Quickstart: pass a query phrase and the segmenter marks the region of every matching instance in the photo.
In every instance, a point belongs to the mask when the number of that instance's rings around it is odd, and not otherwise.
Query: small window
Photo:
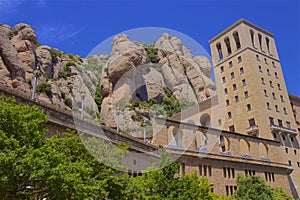
[[[236,84],[233,84],[233,90],[237,90],[237,88]]]
[[[221,43],[217,43],[216,46],[219,57],[219,60],[222,60],[223,59],[223,55],[222,50]]]
[[[294,149],[294,154],[297,155],[297,151],[298,150]]]
[[[259,70],[259,72],[263,73],[262,72],[262,67],[260,66],[258,66]]]
[[[264,84],[265,84],[264,79],[265,78],[261,77],[261,83]]]
[[[281,102],[285,102],[284,101],[283,95],[280,95]]]
[[[285,115],[287,115],[287,111],[285,107],[283,109]]]
[[[242,66],[240,69],[240,74],[244,74],[244,68]]]
[[[224,77],[222,77],[222,82],[225,83],[226,83],[226,78]]]
[[[267,69],[267,75],[270,76],[271,76],[270,71],[271,70]]]
[[[273,85],[272,81],[269,81],[270,87],[273,87]]]
[[[289,137],[291,138],[291,142],[294,142],[294,137]],[[295,155],[296,155],[296,154],[295,153]]]
[[[256,125],[255,120],[256,119],[252,118],[248,120],[250,128],[251,127],[252,127]]]
[[[279,84],[277,84],[278,90],[281,90],[281,85]]]
[[[240,55],[238,58],[238,63],[241,63],[242,61],[242,57]]]
[[[230,102],[227,98],[226,103],[227,108],[229,105],[230,107]]]
[[[235,132],[235,128],[234,125],[230,125],[232,126],[229,126],[229,131],[231,132]]]
[[[231,112],[228,112],[228,118],[231,119],[232,117],[232,116]]]
[[[300,162],[297,162],[298,167],[300,167]]]
[[[247,85],[247,83],[245,79],[242,80],[242,85],[245,86]]]
[[[247,111],[251,111],[252,109],[251,104],[247,104]]]
[[[264,90],[264,93],[265,97],[268,97],[267,90]]]
[[[276,99],[275,93],[272,93],[272,96],[275,101]]]
[[[288,148],[285,148],[286,153],[288,154]]]
[[[274,140],[275,139],[277,138],[277,134],[275,133],[273,133]]]
[[[249,97],[248,91],[246,91],[244,92],[245,98],[245,99]]]
[[[239,102],[239,98],[237,94],[235,97],[235,102]]]
[[[278,105],[275,105],[275,108],[276,112],[279,112]]]
[[[285,140],[286,140],[286,139],[285,135],[282,135],[282,139]]]
[[[232,68],[233,66],[233,64],[231,60],[229,63],[229,68]]]
[[[266,37],[265,40],[266,38],[266,42],[268,53],[270,53],[270,42],[269,38]]]
[[[228,91],[226,87],[224,90],[225,95],[229,94],[228,93]]]
[[[267,58],[264,58],[265,64],[268,64]]]
[[[287,128],[291,128],[291,125],[289,121],[286,121]]]
[[[222,65],[220,68],[221,72],[224,72],[224,67]]]
[[[275,78],[279,79],[278,78],[278,73],[276,72],[274,72],[275,76]]]
[[[278,124],[280,127],[284,127],[283,126],[282,120],[278,119]]]
[[[231,72],[231,79],[235,78],[234,72]]]
[[[273,62],[272,60],[272,65],[275,69],[276,67],[274,60]]]
[[[265,103],[267,104],[267,109],[270,110],[271,110],[270,105],[270,103],[269,102]]]
[[[270,117],[269,118],[270,125],[274,125],[274,118]]]
[[[222,120],[220,119],[218,119],[218,122],[219,126],[222,126]]]
[[[260,61],[259,55],[256,55],[257,62],[258,61]]]
[[[288,162],[291,167],[292,165],[292,161],[290,159]]]

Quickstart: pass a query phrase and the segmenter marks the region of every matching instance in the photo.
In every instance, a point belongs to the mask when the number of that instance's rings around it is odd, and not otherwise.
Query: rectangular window
[[[267,109],[270,110],[271,110],[270,103],[269,102],[265,103],[267,104]]]
[[[226,103],[227,108],[229,105],[230,107],[230,102],[227,98]]]
[[[272,65],[275,69],[276,67],[274,60],[273,62],[272,60]]]
[[[232,172],[232,178],[235,178],[235,169],[233,168],[231,168]]]
[[[285,115],[287,115],[287,111],[285,107],[283,109]]]
[[[207,166],[205,165],[203,165],[203,168],[204,176],[207,176]]]
[[[223,175],[225,179],[226,177],[226,167],[223,167]]]
[[[275,133],[273,133],[273,137],[276,139],[277,138],[277,134]]]
[[[268,62],[266,58],[264,58],[265,62],[265,64],[268,64]]]
[[[291,128],[291,123],[288,121],[286,121],[286,124],[287,128]]]
[[[238,58],[238,63],[242,62],[242,57],[240,55]]]
[[[288,154],[288,148],[285,148],[286,153]]]
[[[267,90],[264,90],[264,93],[265,97],[268,97],[267,92]]]
[[[229,67],[232,68],[233,66],[233,64],[231,60],[229,63]]]
[[[264,84],[265,84],[264,79],[265,78],[261,77],[261,83]]]
[[[224,67],[222,65],[220,68],[221,72],[224,72]]]
[[[283,95],[280,95],[281,102],[285,102],[284,101]]]
[[[278,126],[283,127],[283,125],[282,120],[278,119]]]
[[[276,112],[279,112],[278,105],[275,105],[275,108]]]
[[[232,126],[229,126],[229,131],[231,132],[235,132],[235,128],[234,125],[230,125]]]
[[[262,67],[260,66],[258,66],[259,70],[259,72],[263,73],[262,72]]]
[[[271,76],[270,71],[271,70],[267,69],[267,75],[270,76]]]
[[[236,84],[233,84],[233,90],[237,90],[237,88]]]
[[[236,94],[235,98],[235,102],[239,102],[239,98]]]
[[[229,94],[228,93],[228,91],[226,87],[224,90],[225,95]]]
[[[244,72],[244,68],[242,66],[240,69],[240,74],[243,74]]]
[[[247,111],[251,111],[252,109],[251,104],[247,104]]]
[[[288,162],[291,167],[292,165],[292,163],[290,159]]]
[[[270,85],[270,87],[273,87],[273,85],[272,81],[269,81]]]
[[[277,72],[273,73],[275,74],[275,78],[279,79],[278,78],[278,76]]]
[[[242,80],[242,85],[245,86],[247,85],[247,83],[245,79]]]
[[[202,176],[202,165],[198,165],[198,172],[199,176]]]
[[[285,135],[282,135],[282,139],[285,140],[286,140],[286,139]]]
[[[272,93],[272,96],[275,101],[276,99],[275,93]]]
[[[231,79],[235,78],[234,72],[231,72]]]
[[[255,119],[253,118],[252,118],[248,120],[250,128],[251,127],[252,127],[256,125],[255,123]]]
[[[269,118],[270,125],[274,125],[274,118],[270,117]]]
[[[222,120],[220,119],[218,119],[218,123],[220,127],[222,124]]]
[[[209,164],[208,169],[208,176],[212,176],[212,168]]]
[[[300,167],[300,162],[297,162],[298,167]]]
[[[281,90],[281,88],[280,84],[277,84],[278,90]]]
[[[228,112],[228,118],[231,119],[232,117],[232,116],[231,112]]]
[[[224,77],[222,77],[222,82],[225,83],[226,83],[226,78]]]
[[[244,92],[245,98],[245,99],[249,97],[248,91],[246,91]]]
[[[260,61],[259,55],[256,55],[257,62],[258,61]]]

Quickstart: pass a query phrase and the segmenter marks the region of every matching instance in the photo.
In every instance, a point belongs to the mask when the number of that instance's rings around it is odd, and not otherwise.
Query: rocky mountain
[[[38,74],[37,99],[67,110],[80,111],[81,97],[84,96],[85,117],[100,120],[108,126],[122,128],[125,132],[140,129],[143,124],[149,125],[150,115],[156,114],[168,117],[184,108],[195,104],[214,95],[215,86],[211,78],[212,68],[208,59],[202,56],[193,56],[178,38],[165,33],[156,41],[149,45],[130,40],[127,35],[123,34],[115,36],[112,42],[112,51],[110,55],[95,55],[85,58],[75,55],[67,54],[57,49],[39,44],[35,32],[31,26],[26,24],[17,24],[13,28],[7,25],[0,25],[0,85],[27,94],[31,94],[35,75]]]

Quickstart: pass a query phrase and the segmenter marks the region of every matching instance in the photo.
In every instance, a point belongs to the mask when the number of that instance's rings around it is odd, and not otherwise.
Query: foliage
[[[145,49],[149,58],[151,63],[158,63],[159,61],[158,53],[158,49],[153,47],[149,47],[151,46],[145,48]]]
[[[101,110],[101,106],[102,104],[103,98],[101,94],[101,90],[99,86],[97,86],[95,91],[94,98],[95,102],[97,105],[99,112]]]
[[[61,51],[57,49],[52,48],[49,50],[52,58],[52,62],[55,63],[59,62],[58,61],[58,57],[61,57],[64,53]]]
[[[272,189],[272,199],[275,200],[293,200],[293,198],[288,195],[283,189],[279,187],[276,187]]]
[[[39,93],[43,93],[49,97],[50,99],[52,95],[51,89],[51,85],[50,84],[46,82],[41,82],[43,83],[38,84],[36,88],[36,92]]]
[[[50,199],[121,199],[121,192],[123,189],[124,178],[116,176],[118,172],[100,163],[101,157],[98,159],[94,158],[86,149],[82,143],[78,135],[71,133],[59,134],[48,138],[44,137],[45,132],[43,125],[47,120],[47,116],[35,106],[31,107],[24,105],[17,105],[15,100],[1,96],[0,113],[0,193],[1,199],[41,199],[45,198]],[[90,138],[87,141],[87,145],[95,145],[100,156],[107,151],[106,145],[103,141]],[[119,161],[114,158],[119,158],[123,156],[119,151],[115,151],[109,156],[103,158],[108,160],[115,163]]]

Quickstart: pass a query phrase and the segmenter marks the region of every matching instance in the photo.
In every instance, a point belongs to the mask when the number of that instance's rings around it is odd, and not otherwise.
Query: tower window
[[[242,57],[240,55],[238,58],[238,63],[241,63],[242,61]]]
[[[278,105],[275,105],[275,108],[276,112],[279,112]]]
[[[282,120],[278,119],[278,126],[283,127],[283,125]]]
[[[265,84],[264,79],[262,76],[261,79],[262,84]]]
[[[283,109],[285,115],[287,115],[287,111],[285,107]]]
[[[260,48],[262,51],[262,35],[258,33],[258,36]]]
[[[265,64],[268,64],[267,58],[264,58]]]
[[[220,68],[221,72],[224,72],[224,67],[222,65]]]
[[[247,85],[247,83],[245,79],[242,80],[242,85],[245,86]]]
[[[271,110],[270,105],[270,103],[269,102],[265,103],[267,104],[267,109],[270,110]]]
[[[231,60],[229,63],[229,68],[232,68],[233,66],[233,64]]]
[[[254,48],[254,31],[252,30],[250,30],[250,33],[252,45]]]
[[[259,72],[263,73],[262,72],[262,67],[260,66],[258,66],[259,70]]]
[[[236,48],[238,49],[242,48],[241,47],[239,36],[238,32],[236,30],[233,34],[234,40],[235,38]]]
[[[270,42],[269,38],[266,37],[266,42],[268,53],[270,53]]]
[[[222,77],[222,82],[225,83],[226,83],[226,78],[224,77]]]
[[[278,90],[281,90],[281,85],[279,84],[277,84]]]
[[[246,91],[244,92],[245,98],[245,99],[249,97],[248,91]]]
[[[252,127],[256,125],[255,120],[256,119],[252,118],[248,120],[250,128],[251,127]]]
[[[231,112],[228,112],[228,118],[231,119],[232,117],[232,116]]]
[[[252,109],[251,104],[247,104],[247,111],[251,111]]]
[[[256,54],[256,57],[257,61],[260,61],[259,55]]]
[[[229,105],[230,107],[230,102],[227,98],[226,103],[227,108]]]
[[[284,100],[283,95],[280,95],[281,101],[284,102]]]
[[[237,88],[236,84],[233,84],[233,90],[237,90]]]
[[[231,72],[231,79],[235,78],[234,72]]]
[[[222,124],[222,120],[220,119],[218,119],[218,123],[220,127]]]
[[[278,78],[278,76],[277,72],[274,72],[275,76],[275,78],[279,79]]]
[[[272,93],[272,96],[275,101],[276,99],[275,93]]]
[[[270,71],[268,68],[267,71],[268,76],[271,76]]]
[[[272,65],[275,69],[276,67],[274,60],[273,62],[272,60]]]
[[[274,125],[274,118],[270,117],[269,118],[270,125]]]
[[[267,90],[264,90],[264,94],[267,98],[268,97],[267,92]]]
[[[225,95],[229,94],[228,93],[228,91],[226,87],[224,90]]]
[[[222,50],[221,43],[217,43],[216,46],[218,52],[219,58],[219,60],[222,60],[223,59],[223,55]]]
[[[240,74],[243,74],[244,72],[244,68],[242,66],[240,69]]]
[[[229,126],[229,131],[231,132],[235,132],[235,128],[234,125],[230,125],[232,126]]]
[[[288,121],[286,121],[287,128],[291,128],[291,123]]]
[[[227,36],[224,40],[227,50],[228,55],[230,55],[232,53],[229,39]]]
[[[272,81],[269,81],[270,87],[273,87],[273,85]]]
[[[235,97],[235,102],[239,102],[239,98],[237,94]]]

